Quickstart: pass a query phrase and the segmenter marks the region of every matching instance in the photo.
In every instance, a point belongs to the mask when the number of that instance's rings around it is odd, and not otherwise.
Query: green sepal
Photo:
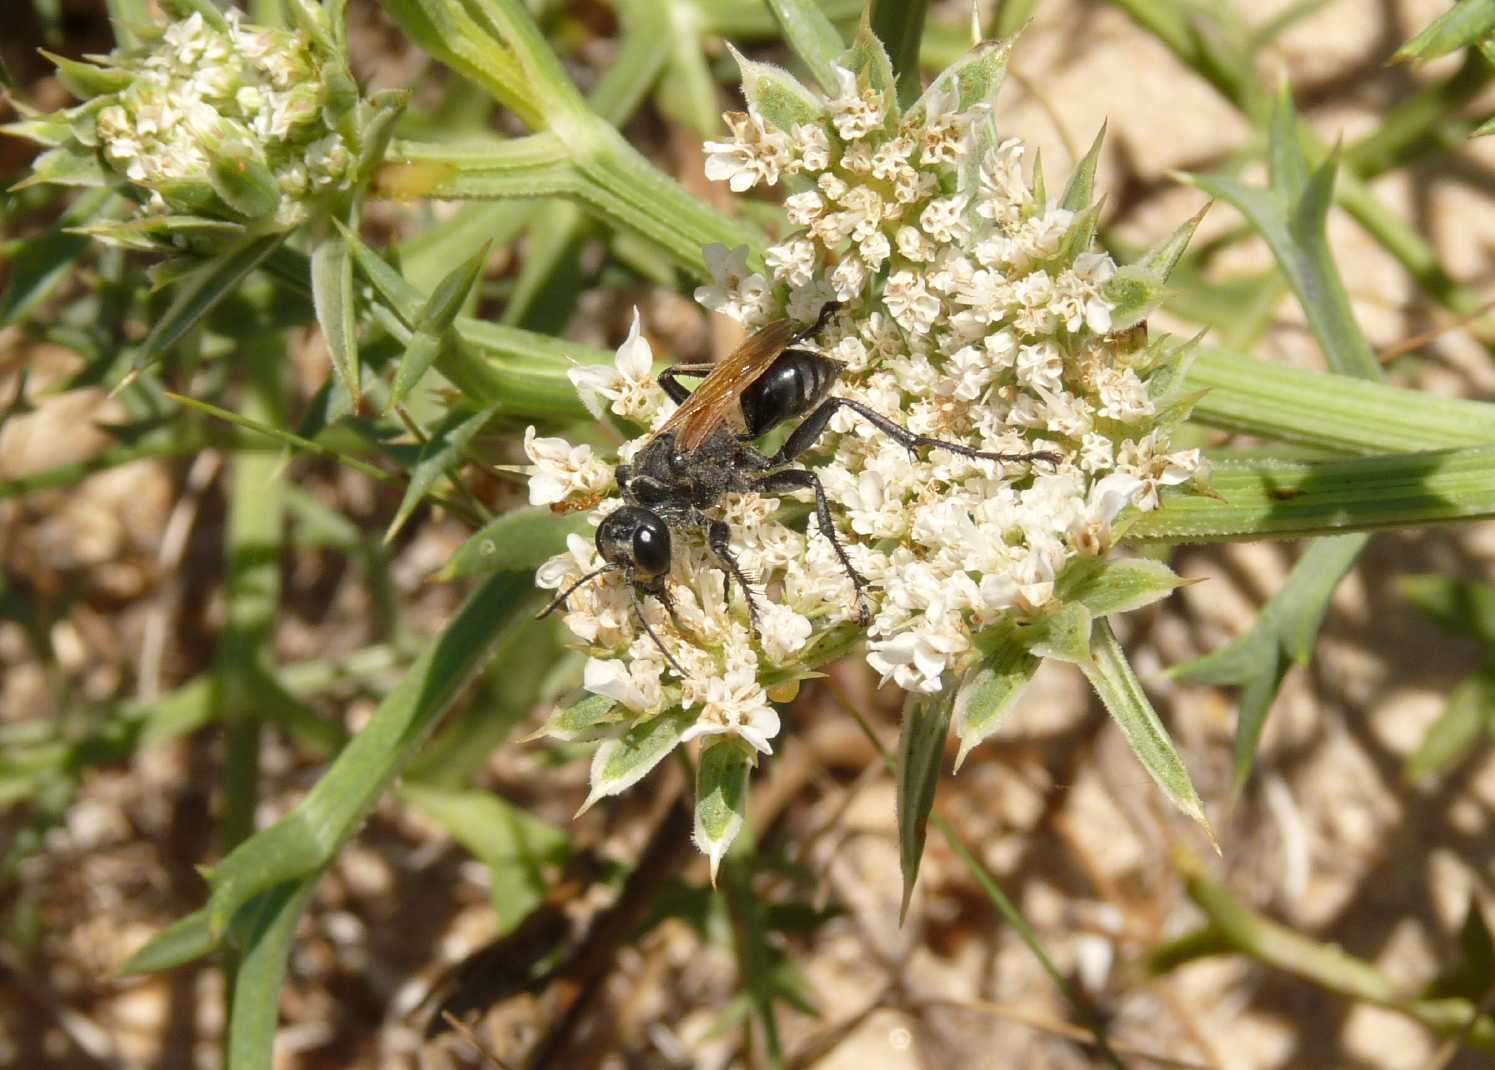
[[[740,68],[743,93],[749,105],[769,123],[785,133],[791,133],[797,125],[816,122],[824,116],[823,101],[803,85],[787,71],[774,65],[749,60],[729,44],[728,48]]]
[[[61,56],[44,49],[38,49],[40,53],[57,67],[59,80],[76,98],[85,99],[119,92],[127,88],[135,79],[135,73],[118,67],[102,67]]]
[[[698,760],[693,838],[696,845],[709,859],[711,882],[715,886],[721,861],[746,822],[749,773],[755,762],[755,751],[733,737],[723,737],[703,747]]]
[[[265,220],[273,217],[279,205],[281,194],[278,183],[273,173],[248,145],[225,146],[224,154],[215,158],[211,163],[210,178],[214,190],[231,209],[250,220]]]
[[[969,752],[995,732],[1007,711],[1012,708],[1042,661],[1031,653],[1025,644],[1009,633],[985,658],[967,672],[955,696],[953,711],[953,727],[960,744],[953,768],[958,772]]]
[[[619,794],[643,778],[678,745],[684,732],[696,721],[699,711],[684,710],[677,707],[636,724],[618,738],[605,740],[594,754],[591,770],[589,795],[578,812],[583,813],[601,799]]]
[[[573,742],[597,739],[615,730],[629,715],[627,708],[605,696],[588,694],[574,702],[557,709],[544,726],[525,739],[549,738],[564,742]]]
[[[955,111],[964,112],[982,105],[993,106],[1004,80],[1012,49],[1012,39],[1000,41],[986,41],[979,43],[942,71],[904,115],[906,125],[923,126],[927,121],[929,109],[944,99],[952,88],[958,93]]]

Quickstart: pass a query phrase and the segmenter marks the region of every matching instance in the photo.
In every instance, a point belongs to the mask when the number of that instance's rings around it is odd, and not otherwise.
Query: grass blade
[[[249,239],[193,270],[179,286],[171,305],[153,328],[136,356],[134,365],[137,370],[147,367],[202,320],[220,302],[236,289],[243,280],[284,242],[286,234],[274,234]]]

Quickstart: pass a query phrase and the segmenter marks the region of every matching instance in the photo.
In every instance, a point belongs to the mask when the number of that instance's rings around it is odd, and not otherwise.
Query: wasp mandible
[[[854,567],[834,527],[826,493],[816,473],[792,463],[816,442],[840,408],[853,412],[909,450],[938,447],[963,456],[1002,462],[1059,461],[1053,452],[995,453],[913,433],[855,399],[829,395],[842,369],[841,363],[807,346],[839,308],[839,302],[829,302],[808,328],[786,318],[763,325],[719,363],[677,365],[661,372],[657,383],[679,406],[627,464],[614,469],[623,505],[604,517],[596,533],[596,547],[605,564],[565,588],[539,616],[544,617],[557,608],[580,586],[608,572],[623,571],[639,622],[678,674],[686,675],[647,623],[641,597],[652,594],[675,616],[666,580],[671,566],[671,530],[702,530],[723,574],[729,599],[733,580],[742,588],[754,630],[758,633],[759,613],[755,598],[730,546],[730,525],[707,514],[727,493],[755,491],[769,495],[804,489],[813,491],[819,529],[828,539],[855,589],[860,624],[871,620],[865,593],[868,582]],[[778,425],[800,416],[805,417],[772,456],[751,444]],[[702,384],[691,393],[678,380],[679,376],[704,377]]]

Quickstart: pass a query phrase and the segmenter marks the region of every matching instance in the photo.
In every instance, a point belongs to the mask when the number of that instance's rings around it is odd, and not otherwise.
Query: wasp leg
[[[677,376],[688,376],[696,378],[705,378],[716,365],[708,363],[674,365],[663,370],[657,377],[656,381],[671,400],[678,404],[683,403],[689,395],[689,391],[677,381]]]
[[[759,611],[751,588],[730,547],[730,527],[725,521],[713,520],[707,524],[708,545],[721,564],[725,578],[724,593],[730,598],[731,583],[734,578],[742,590],[747,604],[751,623],[755,633],[761,633]]]
[[[767,474],[758,481],[756,489],[769,494],[798,489],[811,489],[815,496],[817,517],[819,529],[830,541],[837,556],[855,588],[858,607],[858,623],[864,627],[871,621],[870,611],[864,591],[869,581],[855,569],[838,536],[830,514],[828,499],[818,475],[807,469],[787,469]]]
[[[641,627],[654,643],[672,669],[683,679],[688,675],[668,651],[649,623],[644,612],[643,602],[640,593],[640,584],[630,579],[629,586],[634,610]]]
[[[1026,453],[999,453],[982,451],[960,444],[915,434],[860,402],[842,397],[831,397],[818,407],[798,425],[772,460],[776,464],[787,464],[813,445],[824,431],[838,408],[846,408],[858,414],[912,453],[919,448],[939,448],[968,457],[1004,462],[1028,462],[1040,460],[1057,465],[1063,458],[1051,451],[1038,451]]]

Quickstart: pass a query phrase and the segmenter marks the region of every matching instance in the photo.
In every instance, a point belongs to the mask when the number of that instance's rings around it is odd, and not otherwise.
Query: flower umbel
[[[398,108],[404,94],[386,94],[377,105],[360,99],[330,30],[314,7],[297,10],[304,25],[295,31],[251,25],[232,7],[211,20],[199,9],[164,25],[135,27],[145,43],[92,58],[94,65],[65,61],[63,79],[86,102],[55,116],[29,115],[10,130],[56,146],[39,159],[29,182],[53,181],[92,185],[121,180],[134,187],[154,228],[103,226],[93,229],[100,238],[146,247],[152,234],[222,237],[224,224],[244,224],[259,232],[287,230],[309,219],[319,202],[348,193],[359,180],[356,164],[376,111]]]
[[[1125,509],[1157,509],[1160,489],[1202,479],[1199,451],[1170,451],[1167,435],[1188,405],[1170,393],[1185,346],[1130,344],[1117,331],[1137,325],[1162,287],[1160,276],[1122,268],[1090,245],[1095,223],[1087,177],[1055,202],[1025,173],[1022,143],[997,134],[987,94],[967,90],[996,83],[1006,53],[988,45],[940,76],[914,107],[900,114],[892,87],[864,49],[848,53],[833,94],[818,96],[775,69],[743,62],[750,110],[727,116],[731,139],[708,144],[707,173],[740,193],[761,186],[783,188],[790,231],[766,249],[756,272],[746,249],[705,251],[716,283],[696,290],[697,301],[752,326],[784,315],[807,322],[833,297],[841,307],[815,341],[842,369],[835,390],[919,434],[995,454],[1053,454],[1059,462],[1001,464],[936,448],[912,453],[847,409],[840,410],[805,462],[816,470],[831,502],[834,523],[873,604],[865,657],[883,678],[913,692],[936,693],[973,664],[994,635],[1035,634],[1065,614],[1077,567],[1092,571],[1114,545],[1114,524]],[[726,600],[717,564],[697,532],[677,531],[667,588],[675,613],[645,596],[643,614],[683,672],[681,676],[641,634],[626,583],[607,575],[573,598],[565,622],[595,660],[622,663],[587,672],[587,687],[647,716],[678,706],[678,738],[731,737],[764,754],[780,728],[763,686],[797,678],[840,648],[855,629],[857,602],[850,579],[818,524],[803,491],[798,501],[732,494],[715,512],[732,527],[732,547],[767,611],[755,635],[739,591]],[[643,381],[633,334],[611,370],[579,372],[577,385],[647,431],[669,405],[658,387]],[[543,586],[567,586],[599,562],[577,547],[542,568]],[[567,485],[552,461],[536,456],[540,501]],[[647,433],[619,451],[627,459],[647,440]],[[618,504],[610,500],[593,512],[596,521]]]

